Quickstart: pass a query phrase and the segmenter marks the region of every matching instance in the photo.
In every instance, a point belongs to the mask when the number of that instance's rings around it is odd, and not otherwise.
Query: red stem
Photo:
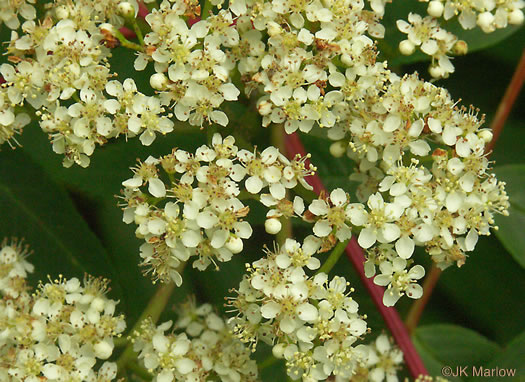
[[[525,80],[525,50],[524,48],[519,62],[516,68],[512,78],[500,103],[493,121],[492,122],[491,126],[493,137],[491,141],[486,147],[485,153],[490,153],[493,149],[497,141],[507,119],[509,114],[513,107],[517,97]]]
[[[412,376],[416,378],[421,375],[429,375],[412,342],[409,334],[396,309],[392,307],[384,307],[383,300],[384,288],[373,283],[372,279],[367,278],[364,271],[364,265],[365,259],[363,251],[356,241],[354,236],[349,243],[345,250],[349,259],[358,273],[360,278],[367,289],[372,298],[374,303],[385,321],[397,344],[403,352],[407,367]],[[286,136],[286,148],[289,155],[293,157],[297,154],[306,155],[306,151],[300,140],[299,136],[296,133]],[[319,176],[315,174],[306,178],[307,182],[314,188],[314,193],[319,194],[325,188]]]

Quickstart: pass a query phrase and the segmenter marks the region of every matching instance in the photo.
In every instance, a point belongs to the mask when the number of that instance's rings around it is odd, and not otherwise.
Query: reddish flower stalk
[[[385,321],[396,342],[404,354],[406,364],[412,376],[416,378],[421,375],[429,375],[411,340],[410,336],[396,309],[392,307],[384,307],[382,300],[383,300],[384,288],[373,283],[371,279],[367,278],[364,271],[364,263],[365,259],[363,251],[353,236],[345,250],[349,259],[358,273],[360,278],[367,289],[372,298],[374,303]],[[302,144],[298,135],[294,133],[286,137],[286,148],[289,155],[293,156],[297,154],[306,155],[306,152]],[[318,194],[325,189],[323,184],[319,176],[315,174],[305,179],[314,188],[314,192]]]
[[[136,38],[136,34],[133,31],[126,27],[121,27],[119,30],[125,38],[129,40],[132,39]]]
[[[510,112],[511,111],[518,96],[525,80],[525,48],[522,53],[521,58],[516,68],[513,76],[499,105],[495,116],[492,122],[491,127],[493,134],[493,138],[486,148],[485,152],[490,153],[493,149],[498,139]]]
[[[144,1],[140,1],[138,2],[139,6],[138,17],[144,18],[149,14],[149,10],[148,9],[143,2]]]

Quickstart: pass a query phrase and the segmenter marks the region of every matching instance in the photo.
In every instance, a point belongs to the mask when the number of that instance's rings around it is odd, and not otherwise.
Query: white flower
[[[406,270],[407,266],[406,260],[401,258],[397,258],[392,261],[383,261],[380,265],[381,274],[376,276],[374,279],[375,284],[387,287],[384,293],[383,302],[385,306],[393,306],[404,293],[409,297],[414,299],[418,299],[423,295],[423,290],[421,286],[417,284],[417,280],[421,279],[424,275],[425,271],[423,267],[419,265],[415,265],[408,271]]]

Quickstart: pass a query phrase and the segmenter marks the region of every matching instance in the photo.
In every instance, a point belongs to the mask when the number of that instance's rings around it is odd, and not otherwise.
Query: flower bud
[[[284,356],[285,344],[281,343],[279,343],[274,346],[273,345],[272,352],[273,356],[278,359],[282,359]]]
[[[429,68],[429,72],[432,77],[435,78],[443,78],[445,73],[441,67],[437,65],[431,65]]]
[[[459,55],[466,55],[468,52],[468,45],[466,41],[462,40],[459,40],[454,44],[453,49],[454,54]]]
[[[154,73],[150,78],[150,84],[153,89],[160,90],[160,91],[165,90],[165,89],[168,84],[168,80],[166,76],[162,73]]]
[[[347,142],[343,141],[339,141],[331,144],[330,149],[330,154],[335,157],[338,158],[342,157],[346,152],[348,146]]]
[[[413,54],[415,50],[415,46],[414,45],[411,41],[407,40],[404,40],[400,42],[399,47],[400,52],[404,55],[408,55],[406,56]]]
[[[438,0],[434,0],[430,1],[427,9],[427,13],[431,16],[437,18],[438,18],[442,16],[444,10],[444,6],[442,2]]]
[[[64,6],[59,6],[55,8],[55,14],[58,19],[63,20],[68,18],[69,17],[69,13],[66,7]]]
[[[240,253],[243,249],[243,244],[242,240],[238,237],[230,236],[229,240],[227,241],[225,245],[228,250],[229,250],[234,254]]]
[[[279,233],[282,227],[281,223],[278,219],[274,218],[270,218],[265,221],[265,229],[267,233],[271,234],[275,234]]]
[[[134,7],[131,3],[127,2],[122,2],[118,5],[118,9],[121,15],[125,18],[135,18],[136,11]]]
[[[493,14],[489,12],[484,12],[480,14],[479,13],[477,20],[477,24],[485,33],[489,33],[494,32],[495,28],[493,24],[494,22],[494,18],[495,18]]]
[[[493,134],[490,130],[486,129],[485,129],[478,132],[478,137],[484,141],[485,143],[489,143],[493,138]]]
[[[519,9],[514,9],[508,16],[508,23],[512,25],[519,25],[523,23],[524,21],[524,16],[523,11]]]

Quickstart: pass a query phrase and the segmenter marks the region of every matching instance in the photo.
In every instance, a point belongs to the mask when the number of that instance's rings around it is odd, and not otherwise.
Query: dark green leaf
[[[499,346],[474,331],[459,326],[451,325],[429,325],[420,327],[416,330],[413,336],[414,342],[416,347],[431,375],[436,376],[441,376],[443,367],[447,366],[451,367],[454,374],[460,374],[456,372],[457,368],[477,366],[481,365],[492,359],[500,350]],[[464,380],[458,376],[457,378],[449,378],[452,380]]]
[[[503,245],[520,265],[525,268],[525,237],[523,234],[523,228],[525,225],[525,190],[522,188],[525,183],[525,165],[510,165],[506,166],[498,167],[495,170],[497,175],[500,180],[504,180],[507,184],[506,189],[509,196],[511,205],[509,209],[509,216],[496,216],[496,222],[499,228],[496,232],[496,235]]]
[[[0,231],[2,236],[24,237],[35,253],[29,259],[36,267],[34,278],[45,279],[47,274],[53,277],[63,274],[69,278],[74,276],[83,277],[84,272],[97,276],[103,276],[113,279],[112,288],[120,293],[120,289],[107,254],[105,250],[77,210],[66,192],[51,181],[41,167],[32,162],[21,150],[5,150],[0,153],[0,215]]]
[[[482,381],[488,381],[503,380],[498,376],[503,376],[505,372],[505,376],[510,376],[509,380],[518,381],[525,381],[525,332],[523,332],[511,341],[502,352],[501,352],[487,364],[485,370],[489,368],[492,378],[483,378]],[[513,369],[516,377],[512,377],[512,371]],[[502,369],[508,369],[503,372]]]
[[[441,304],[441,309],[445,309],[455,322],[463,326],[467,326],[483,334],[499,343],[505,343],[523,329],[523,318],[525,314],[525,305],[519,303],[525,294],[525,283],[519,282],[505,283],[504,280],[523,280],[525,276],[525,269],[516,266],[515,262],[501,245],[497,238],[492,237],[481,237],[475,249],[461,268],[451,267],[444,271],[439,281],[436,293],[432,297],[431,304]]]

